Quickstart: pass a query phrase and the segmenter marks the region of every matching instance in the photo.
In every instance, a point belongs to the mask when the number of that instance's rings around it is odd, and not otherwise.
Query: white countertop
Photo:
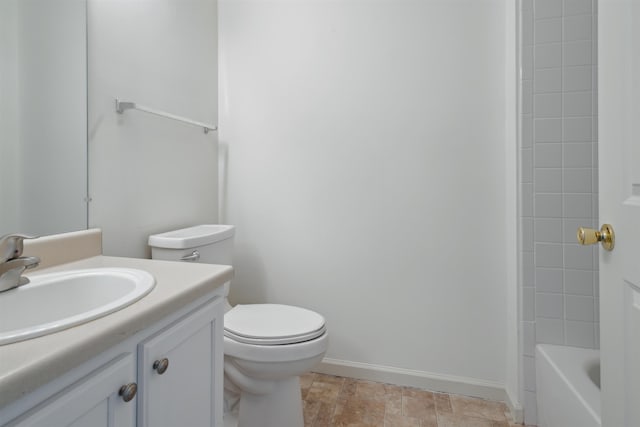
[[[138,332],[150,326],[183,307],[214,290],[232,278],[233,270],[231,266],[205,264],[183,263],[155,260],[111,257],[101,255],[40,270],[27,276],[64,270],[106,267],[137,268],[151,273],[156,278],[156,286],[148,295],[131,305],[104,317],[52,334],[16,343],[0,346],[0,408],[23,396],[96,356]]]

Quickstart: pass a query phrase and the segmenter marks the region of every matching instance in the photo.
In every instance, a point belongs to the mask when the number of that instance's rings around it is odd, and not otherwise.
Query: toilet
[[[304,427],[299,375],[308,371],[321,361],[327,349],[328,339],[324,318],[318,313],[299,307],[277,304],[253,304],[232,306],[228,303],[229,283],[225,283],[224,350],[225,427]],[[148,241],[154,259],[232,265],[232,256],[235,228],[231,225],[200,225],[150,236]]]

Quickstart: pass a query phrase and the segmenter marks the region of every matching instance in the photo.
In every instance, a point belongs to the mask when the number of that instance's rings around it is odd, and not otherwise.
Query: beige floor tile
[[[507,419],[505,415],[507,408],[505,404],[501,402],[497,402],[474,398],[456,395],[450,395],[450,400],[452,408],[454,414],[465,415],[465,416],[483,418],[495,421],[506,421]]]
[[[385,414],[384,427],[421,427],[420,420],[416,418],[404,417],[399,415],[391,414]]]
[[[306,392],[305,399],[312,402],[321,402],[329,404],[334,404],[338,398],[338,397],[343,385],[344,379],[337,380],[338,377],[332,377],[320,376],[318,375]]]
[[[444,393],[434,393],[434,398],[436,405],[436,411],[439,413],[452,413],[452,409],[449,395]]]
[[[332,421],[334,427],[352,427],[361,426],[384,427],[384,421],[385,403],[372,400],[362,400],[353,398],[343,401],[338,401],[335,410]]]
[[[318,401],[314,401],[310,402],[303,399],[303,405],[304,427],[312,427],[315,420],[318,414],[320,407],[322,403]]]
[[[410,417],[428,420],[433,420],[436,416],[435,398],[433,393],[428,391],[411,388],[404,388],[402,392],[402,415]]]
[[[438,427],[493,427],[493,421],[487,419],[472,417],[457,414],[447,413],[442,414],[438,414]]]
[[[335,409],[335,404],[331,404],[321,403],[317,414],[315,419],[313,423],[313,427],[333,427],[332,420]]]
[[[308,373],[302,376],[300,380],[303,403],[305,427],[519,427],[509,423],[506,414],[507,408],[503,403],[442,393],[435,393],[415,388],[398,386],[321,374]]]

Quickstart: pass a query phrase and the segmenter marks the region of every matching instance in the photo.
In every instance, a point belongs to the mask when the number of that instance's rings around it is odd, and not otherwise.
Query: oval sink
[[[0,293],[0,345],[12,343],[52,333],[96,319],[128,306],[148,294],[155,285],[155,278],[146,271],[121,268],[96,268],[30,276],[31,283],[5,292]]]

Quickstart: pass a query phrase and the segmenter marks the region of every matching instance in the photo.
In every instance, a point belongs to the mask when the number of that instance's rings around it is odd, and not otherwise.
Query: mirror
[[[87,229],[87,55],[86,0],[0,0],[0,236],[12,232],[21,232],[40,235]]]

